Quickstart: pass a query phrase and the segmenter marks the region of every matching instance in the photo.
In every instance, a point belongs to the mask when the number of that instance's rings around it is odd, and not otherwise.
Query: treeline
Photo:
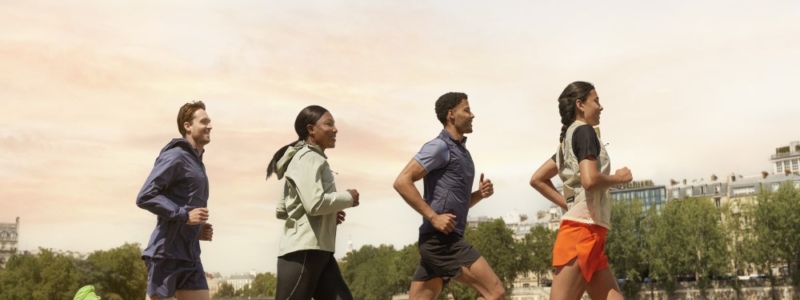
[[[658,212],[654,207],[644,212],[639,200],[615,202],[612,215],[612,228],[608,233],[606,248],[613,274],[625,282],[621,286],[626,297],[634,297],[648,280],[672,294],[683,280],[691,280],[702,292],[711,287],[714,280],[727,281],[738,293],[740,285],[737,275],[761,274],[773,287],[783,278],[796,287],[800,282],[800,191],[793,183],[786,183],[775,191],[767,190],[751,197],[733,199],[718,206],[714,200],[703,198],[688,198],[668,201]],[[137,244],[126,244],[115,249],[94,252],[85,259],[76,259],[44,249],[38,255],[24,254],[12,256],[0,272],[0,300],[21,299],[48,300],[71,299],[81,286],[92,284],[103,299],[141,299],[146,287],[146,269],[140,258],[141,250]],[[551,254],[556,232],[535,225],[524,238],[517,240],[500,218],[468,229],[464,238],[476,247],[501,279],[510,295],[516,278],[526,274],[544,278],[551,277]],[[390,299],[394,295],[407,292],[419,258],[416,243],[397,249],[389,245],[367,245],[346,254],[340,263],[343,275],[356,299]],[[260,273],[252,283],[236,291],[227,283],[221,284],[215,298],[274,297],[277,279],[273,273]],[[478,295],[464,285],[452,282],[441,295],[452,294],[455,299],[475,299]]]

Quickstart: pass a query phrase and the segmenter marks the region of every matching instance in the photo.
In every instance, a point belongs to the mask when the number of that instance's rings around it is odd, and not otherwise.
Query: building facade
[[[660,211],[666,203],[666,187],[662,185],[655,185],[652,180],[644,180],[642,181],[633,181],[629,183],[612,187],[609,191],[610,197],[616,201],[627,201],[629,202],[638,199],[642,202],[642,206],[643,212],[648,210],[652,207]]]
[[[0,223],[0,267],[4,266],[5,264],[11,256],[16,254],[18,250],[19,230],[20,223],[20,219],[18,216],[15,223]]]

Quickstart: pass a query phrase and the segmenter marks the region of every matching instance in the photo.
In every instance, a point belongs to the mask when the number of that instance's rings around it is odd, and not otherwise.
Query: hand
[[[345,220],[346,213],[343,211],[338,211],[337,216],[337,225],[340,224],[342,224]]]
[[[485,174],[481,173],[480,178],[480,187],[479,191],[482,198],[487,198],[493,195],[493,185],[490,179],[488,179],[484,180],[484,175]]]
[[[455,220],[456,216],[449,213],[443,214],[438,214],[432,217],[430,221],[434,228],[443,233],[448,234],[454,230],[456,225]]]
[[[355,207],[359,205],[359,194],[356,189],[348,189],[347,191],[350,193],[353,199],[353,203],[352,207]]]
[[[208,209],[203,207],[198,207],[200,208],[195,208],[189,211],[187,223],[185,224],[190,225],[196,225],[205,224],[208,219],[209,215],[208,213]]]
[[[631,172],[627,167],[623,167],[623,168],[616,170],[614,176],[618,178],[623,184],[632,181],[633,178]]]
[[[206,224],[202,224],[199,240],[206,241],[212,241],[213,235],[213,229],[212,224],[208,223],[204,223]]]

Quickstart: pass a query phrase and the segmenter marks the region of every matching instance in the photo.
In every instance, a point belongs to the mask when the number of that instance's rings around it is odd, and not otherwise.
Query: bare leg
[[[210,300],[210,295],[209,290],[176,290],[176,296],[177,300]]]
[[[570,260],[570,262],[556,270],[551,287],[550,300],[579,300],[585,292],[587,284],[581,272],[577,259]]]
[[[440,278],[435,278],[425,281],[412,281],[409,294],[409,300],[435,300],[441,292],[443,288],[443,280]]]
[[[505,298],[505,290],[501,282],[488,263],[482,256],[469,267],[462,266],[462,274],[455,278],[457,281],[465,283],[479,292],[483,296],[477,299],[501,300]]]
[[[623,298],[619,287],[610,269],[602,269],[604,270],[597,271],[592,275],[592,279],[588,284],[588,292],[592,300],[609,299],[617,299],[622,300]]]

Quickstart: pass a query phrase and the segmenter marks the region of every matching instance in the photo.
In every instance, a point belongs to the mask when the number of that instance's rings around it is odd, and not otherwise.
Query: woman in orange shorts
[[[551,288],[550,299],[580,299],[587,290],[591,299],[623,299],[615,279],[608,266],[608,259],[604,251],[606,234],[610,225],[611,201],[607,190],[614,185],[630,182],[632,178],[631,172],[626,168],[619,169],[611,176],[608,155],[595,127],[599,125],[602,110],[596,90],[591,83],[577,81],[568,85],[558,99],[562,125],[560,137],[560,145],[555,155],[546,161],[532,176],[530,184],[546,198],[568,212],[563,215],[553,251],[553,265],[556,269]],[[563,195],[556,189],[551,180],[557,174],[563,181]]]

